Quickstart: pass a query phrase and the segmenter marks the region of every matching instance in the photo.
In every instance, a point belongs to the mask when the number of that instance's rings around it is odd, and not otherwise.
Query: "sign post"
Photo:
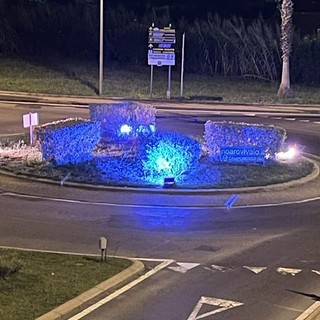
[[[149,29],[148,40],[148,63],[151,67],[150,92],[150,99],[152,99],[153,73],[153,66],[155,65],[159,67],[164,66],[169,66],[168,75],[168,83],[167,98],[170,99],[171,95],[171,66],[175,66],[175,50],[174,45],[176,41],[175,29],[171,29],[171,24],[167,27],[161,28],[155,27],[153,23]]]
[[[31,113],[23,115],[23,126],[24,128],[28,128],[29,126],[30,141],[30,145],[34,145],[33,128],[34,126],[39,124],[39,117],[38,113]]]

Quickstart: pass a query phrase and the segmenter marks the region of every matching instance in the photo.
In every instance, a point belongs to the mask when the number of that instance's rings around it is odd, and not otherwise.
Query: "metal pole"
[[[100,41],[99,60],[99,95],[102,95],[103,87],[102,89],[103,79],[103,6],[104,0],[100,0]]]
[[[30,145],[33,146],[33,139],[34,141],[33,136],[33,132],[32,117],[32,113],[29,113],[29,120],[30,128],[29,126],[30,141]]]
[[[150,99],[152,99],[153,84],[153,67],[155,66],[151,65],[151,69],[150,80]]]
[[[167,95],[167,99],[170,99],[171,95],[171,65],[169,65],[168,74],[168,88]]]
[[[180,91],[180,97],[182,100],[183,96],[183,92],[184,78],[184,61],[185,45],[185,33],[183,33],[182,40],[182,49],[181,66],[181,74]]]

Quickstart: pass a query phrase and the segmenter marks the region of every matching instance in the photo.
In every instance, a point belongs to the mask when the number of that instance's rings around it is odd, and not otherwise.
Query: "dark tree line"
[[[152,22],[159,26],[165,26],[171,23],[176,28],[178,42],[176,46],[178,68],[180,63],[181,33],[186,32],[186,71],[227,76],[247,76],[274,81],[279,81],[281,73],[280,31],[280,16],[270,20],[262,17],[255,19],[246,19],[234,16],[225,18],[210,12],[202,18],[196,18],[191,21],[181,16],[173,17],[169,6],[148,7],[143,13],[130,10],[130,6],[114,5],[106,0],[111,5],[105,6],[104,21],[105,59],[109,65],[113,63],[128,65],[147,66],[147,31]],[[24,56],[61,57],[68,57],[74,59],[85,59],[89,61],[97,61],[99,50],[99,0],[0,0],[0,54]],[[293,82],[320,83],[320,74],[315,70],[320,70],[320,36],[315,34],[302,38],[297,31],[294,36],[291,64]],[[136,0],[137,5],[143,1]]]

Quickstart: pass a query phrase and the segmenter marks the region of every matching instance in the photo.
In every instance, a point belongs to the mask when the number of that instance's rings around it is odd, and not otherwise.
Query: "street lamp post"
[[[102,95],[103,87],[102,89],[103,77],[103,8],[104,0],[100,0],[100,40],[99,59],[99,95]]]

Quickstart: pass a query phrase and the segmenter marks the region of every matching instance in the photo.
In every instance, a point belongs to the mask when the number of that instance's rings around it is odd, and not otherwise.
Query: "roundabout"
[[[295,319],[312,304],[312,300],[305,296],[293,293],[288,290],[316,295],[319,287],[319,276],[311,270],[320,270],[318,241],[320,190],[320,180],[318,176],[298,184],[283,186],[279,185],[275,188],[266,187],[250,190],[220,190],[216,192],[198,192],[170,189],[140,190],[109,188],[97,189],[85,184],[81,189],[67,179],[62,186],[60,179],[53,183],[45,183],[1,174],[0,211],[1,215],[0,240],[2,245],[27,248],[86,253],[97,253],[97,239],[105,235],[110,241],[109,254],[143,260],[148,268],[153,268],[156,260],[172,259],[176,263],[194,263],[197,267],[184,273],[177,272],[178,265],[170,265],[174,269],[165,268],[148,280],[125,295],[124,299],[117,299],[86,316],[85,319],[103,319],[106,313],[112,313],[116,319],[142,319],[187,319],[202,296],[241,302],[244,306],[212,317],[212,319],[260,319],[262,312],[269,315],[269,319]],[[288,268],[302,270],[297,276],[283,276],[277,272],[278,268]],[[318,147],[319,135],[317,131],[310,145],[316,155],[320,154]],[[171,124],[170,115],[162,116],[164,128],[177,123],[175,114]],[[257,275],[243,268],[244,266],[267,268]],[[234,193],[239,196],[231,208],[227,208],[226,203]],[[311,126],[301,125],[301,131],[305,133]],[[133,308],[131,303],[135,305],[148,304],[143,308]],[[192,120],[195,131],[197,126],[196,121]],[[289,133],[293,122],[288,122]],[[312,160],[316,162],[320,159],[315,156]],[[186,128],[182,120],[181,128]]]

